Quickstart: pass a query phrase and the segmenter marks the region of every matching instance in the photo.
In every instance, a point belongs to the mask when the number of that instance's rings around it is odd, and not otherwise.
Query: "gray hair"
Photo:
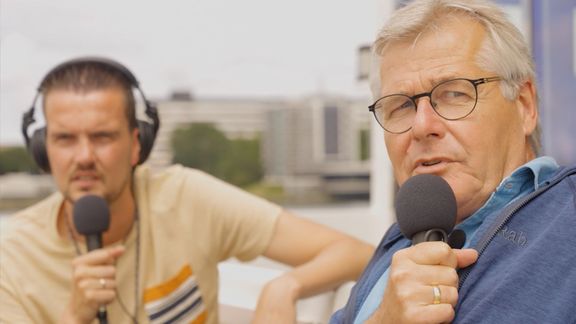
[[[372,68],[370,78],[370,86],[375,100],[381,96],[380,71],[380,59],[389,45],[398,41],[416,41],[424,32],[438,27],[438,23],[444,18],[453,14],[469,17],[483,25],[488,35],[477,55],[476,60],[478,67],[488,71],[492,71],[505,80],[501,83],[501,91],[504,97],[513,101],[517,96],[521,86],[525,81],[530,80],[535,84],[535,68],[528,44],[521,33],[507,18],[504,12],[495,4],[485,0],[415,0],[395,12],[378,34],[372,50]],[[539,123],[529,139],[532,148],[537,155],[540,150],[540,128]]]

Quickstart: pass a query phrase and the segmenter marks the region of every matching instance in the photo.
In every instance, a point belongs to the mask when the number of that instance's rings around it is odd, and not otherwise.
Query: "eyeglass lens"
[[[465,79],[457,79],[440,83],[431,90],[430,94],[418,95],[415,97],[420,97],[429,96],[433,107],[437,114],[446,119],[453,120],[463,118],[472,112],[475,106],[477,98],[477,93],[475,85],[469,80]],[[417,104],[413,98],[406,95],[397,94],[383,97],[375,103],[375,116],[379,123],[387,130],[394,133],[398,133],[406,131],[412,127],[417,109]],[[423,100],[423,98],[419,98],[416,100]]]

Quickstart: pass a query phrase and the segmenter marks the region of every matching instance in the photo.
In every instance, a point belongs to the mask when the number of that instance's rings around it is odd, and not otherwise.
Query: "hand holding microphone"
[[[73,217],[76,230],[85,236],[88,253],[77,257],[73,260],[72,289],[72,294],[63,322],[70,320],[75,323],[90,323],[97,317],[101,324],[107,323],[107,315],[105,305],[111,303],[116,297],[115,289],[117,285],[115,280],[116,270],[114,265],[117,258],[124,253],[124,247],[120,246],[102,249],[102,233],[108,229],[110,220],[109,211],[106,201],[99,197],[90,195],[80,198],[74,205]]]
[[[458,277],[456,269],[466,267],[475,262],[478,256],[477,251],[469,249],[461,250],[452,248],[447,243],[455,223],[456,215],[456,202],[453,191],[445,180],[436,175],[419,175],[409,179],[399,190],[396,201],[396,209],[399,227],[406,237],[412,239],[413,246],[394,253],[389,270],[389,277],[382,303],[371,319],[380,323],[410,323],[414,322],[437,323],[449,322],[455,317],[454,308],[458,299]],[[456,232],[450,240],[461,247],[464,243],[463,232]]]

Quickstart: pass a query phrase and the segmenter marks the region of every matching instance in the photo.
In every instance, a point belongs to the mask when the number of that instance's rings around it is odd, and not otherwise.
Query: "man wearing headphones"
[[[52,174],[59,191],[41,202],[11,217],[11,230],[1,238],[0,289],[0,322],[13,323],[92,323],[105,306],[110,323],[163,323],[170,322],[217,323],[218,262],[232,257],[249,260],[261,255],[296,267],[267,284],[261,293],[254,321],[264,323],[295,323],[295,304],[297,299],[330,289],[359,275],[373,251],[372,247],[343,234],[299,218],[275,205],[240,190],[199,171],[176,165],[154,175],[144,166],[136,166],[145,161],[152,147],[159,123],[155,107],[147,101],[132,73],[117,62],[100,58],[81,58],[58,65],[42,80],[37,97],[42,95],[46,127],[39,129],[28,139],[28,128],[33,122],[34,105],[24,116],[23,129],[28,147],[39,166]],[[72,217],[74,202],[88,194],[104,198],[110,208],[110,227],[103,235],[103,248],[86,253],[84,237],[77,232]],[[151,123],[136,119],[133,89],[142,94]]]

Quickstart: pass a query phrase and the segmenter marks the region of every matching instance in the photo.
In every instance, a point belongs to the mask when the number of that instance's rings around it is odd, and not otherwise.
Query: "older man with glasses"
[[[371,85],[376,101],[369,108],[384,131],[384,138],[397,182],[401,185],[416,174],[440,175],[454,191],[457,206],[456,227],[467,235],[462,249],[455,249],[443,242],[426,242],[415,244],[401,234],[397,224],[393,225],[381,242],[372,260],[353,290],[346,306],[333,315],[330,323],[575,323],[576,313],[572,309],[576,296],[576,167],[559,167],[551,157],[539,156],[540,147],[534,65],[526,41],[495,4],[482,0],[415,0],[395,13],[380,32],[373,46],[375,62]]]

